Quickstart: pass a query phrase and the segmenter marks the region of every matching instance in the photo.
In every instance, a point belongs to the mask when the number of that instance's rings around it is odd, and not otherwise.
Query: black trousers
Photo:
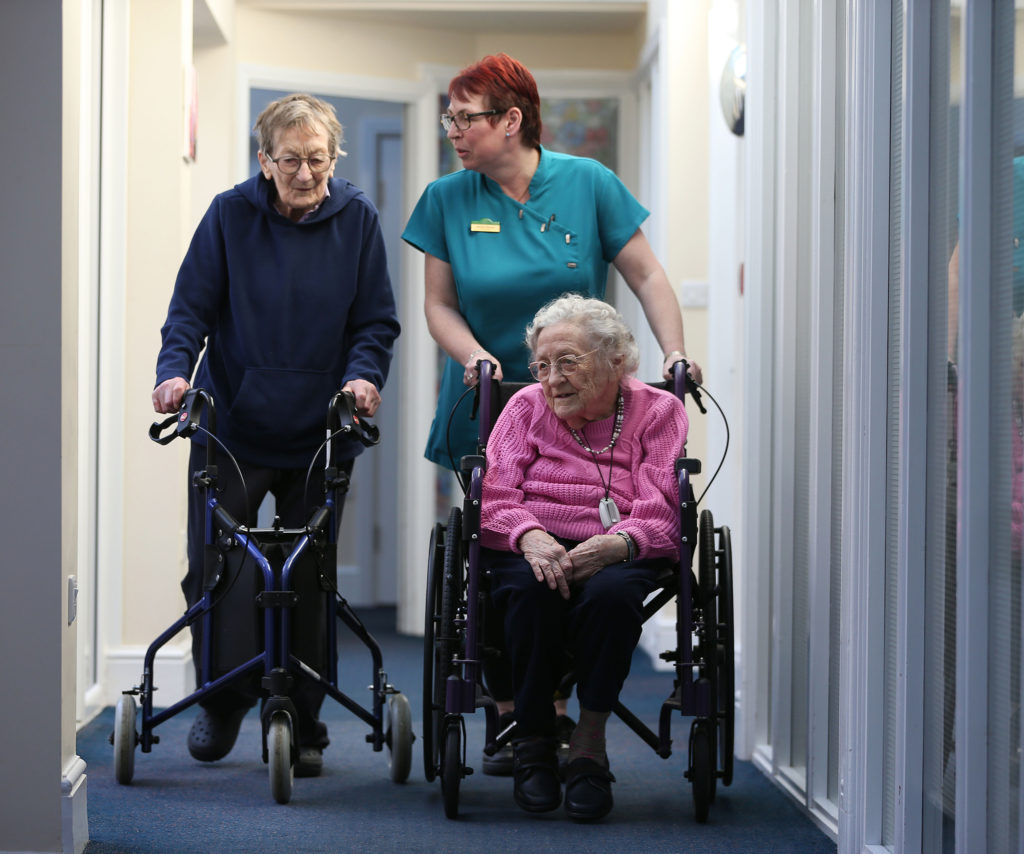
[[[306,491],[307,469],[273,469],[238,460],[242,481],[232,462],[221,453],[218,457],[218,503],[238,521],[253,528],[258,525],[258,509],[268,492],[275,497],[277,515],[285,528],[303,527],[309,520],[313,508],[322,505],[324,499],[322,471],[314,468]],[[237,651],[224,648],[240,637],[261,644],[261,617],[254,600],[261,583],[255,565],[243,559],[240,567],[229,563],[214,594],[215,606],[213,617],[219,630],[215,632],[213,652],[216,672],[227,672],[261,649],[246,650],[240,660]],[[188,571],[181,585],[189,608],[202,598],[204,591],[205,513],[205,491],[192,487],[192,473],[206,468],[206,448],[192,442],[190,454],[187,543]],[[328,742],[325,726],[317,719],[325,691],[300,671],[290,693],[298,714],[296,733],[300,746],[324,747]],[[214,714],[225,715],[237,709],[252,707],[264,694],[261,684],[262,671],[239,678],[200,703]],[[316,646],[318,637],[325,647],[322,610],[303,611],[301,603],[293,614],[293,623],[307,640],[306,647]],[[202,626],[199,620],[192,627],[192,648],[198,683],[201,679]],[[302,580],[306,589],[318,586],[315,578]],[[351,472],[352,460],[341,466]],[[340,524],[342,506],[338,506],[336,514]],[[245,648],[245,639],[234,646]],[[326,568],[333,578],[334,567]]]
[[[644,560],[610,565],[580,584],[571,585],[568,601],[536,579],[531,568],[521,554],[482,549],[482,562],[491,572],[491,594],[497,609],[504,614],[505,644],[511,667],[518,732],[524,736],[552,734],[555,720],[552,696],[565,674],[572,668],[577,675],[577,694],[581,708],[599,712],[612,711],[629,671],[632,654],[641,634],[643,602],[656,587],[657,574],[670,563],[662,559]],[[568,550],[577,543],[559,539]]]

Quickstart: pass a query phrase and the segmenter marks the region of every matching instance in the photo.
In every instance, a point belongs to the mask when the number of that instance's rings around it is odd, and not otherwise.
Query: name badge
[[[470,232],[499,233],[501,229],[500,222],[489,218],[484,218],[479,220],[471,221],[470,226]]]

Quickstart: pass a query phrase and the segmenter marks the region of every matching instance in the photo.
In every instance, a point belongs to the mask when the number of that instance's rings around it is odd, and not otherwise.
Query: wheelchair
[[[123,692],[116,705],[112,734],[116,782],[127,785],[133,780],[135,747],[148,754],[159,741],[154,728],[240,677],[259,678],[264,694],[261,713],[263,762],[268,765],[271,795],[281,805],[290,802],[298,747],[296,737],[297,711],[289,693],[299,672],[319,684],[325,692],[372,728],[366,739],[378,753],[387,747],[391,780],[402,783],[408,776],[412,760],[412,714],[409,699],[387,681],[380,647],[336,588],[333,579],[342,502],[349,486],[349,473],[338,466],[340,442],[357,441],[368,447],[380,441],[377,428],[356,415],[354,396],[338,391],[329,402],[322,506],[314,508],[304,528],[286,529],[276,520],[271,528],[249,528],[237,522],[219,503],[214,399],[204,390],[192,389],[185,393],[179,413],[149,427],[149,437],[160,445],[205,429],[209,436],[205,469],[193,473],[193,488],[202,491],[207,517],[203,596],[147,648],[141,684]],[[184,699],[160,711],[154,711],[154,662],[157,651],[184,629],[199,621],[201,629],[199,687]],[[372,663],[372,707],[367,709],[338,689],[338,620],[369,650]],[[253,601],[253,619],[242,624],[217,619],[219,605],[230,596],[237,602]]]
[[[437,523],[430,535],[424,630],[423,702],[423,753],[426,780],[440,777],[445,815],[452,820],[458,816],[460,783],[474,771],[466,763],[466,730],[464,716],[483,708],[485,715],[485,755],[493,755],[512,740],[514,723],[498,733],[498,710],[482,684],[483,657],[496,651],[485,648],[483,622],[487,610],[488,580],[480,562],[481,501],[488,435],[505,402],[525,384],[500,383],[493,379],[493,365],[487,360],[478,362],[479,376],[475,404],[479,421],[478,453],[460,460],[465,495],[462,506],[451,507],[446,524]],[[706,822],[719,782],[726,787],[732,783],[735,712],[734,630],[731,540],[728,526],[716,527],[710,510],[698,511],[690,478],[701,471],[700,460],[682,457],[676,461],[680,519],[680,563],[658,579],[659,587],[644,604],[644,622],[674,599],[676,603],[675,647],[660,654],[660,658],[674,664],[673,691],[662,704],[656,733],[619,701],[612,711],[663,760],[672,755],[671,723],[676,714],[691,718],[688,736],[688,763],[684,776],[691,786],[697,822]],[[653,385],[673,391],[682,401],[688,392],[704,413],[699,389],[687,375],[685,361],[673,366],[673,380]],[[575,677],[568,675],[559,690],[566,697]],[[698,571],[691,569],[696,554]]]

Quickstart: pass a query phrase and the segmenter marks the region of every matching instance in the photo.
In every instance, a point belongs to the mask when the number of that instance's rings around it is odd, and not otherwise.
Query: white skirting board
[[[87,787],[86,762],[76,755],[63,774],[61,782],[62,834],[63,854],[82,854],[88,842]]]
[[[155,692],[154,707],[167,707],[179,701],[195,690],[195,677],[190,646],[168,646],[159,650],[155,658],[153,675]],[[106,699],[109,704],[114,705],[121,693],[141,685],[146,647],[119,647],[106,653]]]

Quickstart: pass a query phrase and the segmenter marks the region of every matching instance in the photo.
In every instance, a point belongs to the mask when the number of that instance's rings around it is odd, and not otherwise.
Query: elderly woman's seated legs
[[[492,598],[505,615],[506,651],[512,667],[516,706],[517,737],[514,742],[514,797],[519,806],[528,811],[539,812],[556,809],[561,804],[561,787],[557,771],[556,742],[554,737],[555,715],[552,696],[564,673],[563,632],[568,604],[556,592],[537,582],[530,568],[519,554],[485,551],[492,581]]]
[[[579,722],[571,740],[566,778],[565,807],[570,818],[587,821],[603,818],[612,809],[611,774],[605,746],[605,726],[630,668],[631,658],[641,632],[643,601],[656,588],[655,579],[663,561],[640,561],[632,563],[612,565],[591,577],[574,593],[569,625],[581,708]]]
[[[577,679],[577,691],[581,708],[599,712],[611,712],[629,672],[632,655],[642,629],[644,600],[656,587],[656,579],[659,569],[665,562],[661,560],[642,560],[631,563],[613,564],[594,575],[578,588],[574,587],[568,626],[569,643],[574,657],[573,664]]]
[[[512,664],[516,701],[516,718],[520,737],[515,744],[517,759],[515,797],[520,806],[533,812],[556,808],[560,800],[554,757],[554,712],[550,698],[565,672],[565,645],[572,649],[581,708],[581,722],[571,744],[566,807],[571,817],[586,820],[600,818],[611,809],[610,773],[604,746],[604,726],[629,671],[632,654],[641,634],[643,601],[656,586],[655,579],[663,560],[611,565],[579,585],[574,585],[569,601],[537,581],[525,560],[520,555],[484,550],[492,581],[492,595],[504,610],[508,654]]]

